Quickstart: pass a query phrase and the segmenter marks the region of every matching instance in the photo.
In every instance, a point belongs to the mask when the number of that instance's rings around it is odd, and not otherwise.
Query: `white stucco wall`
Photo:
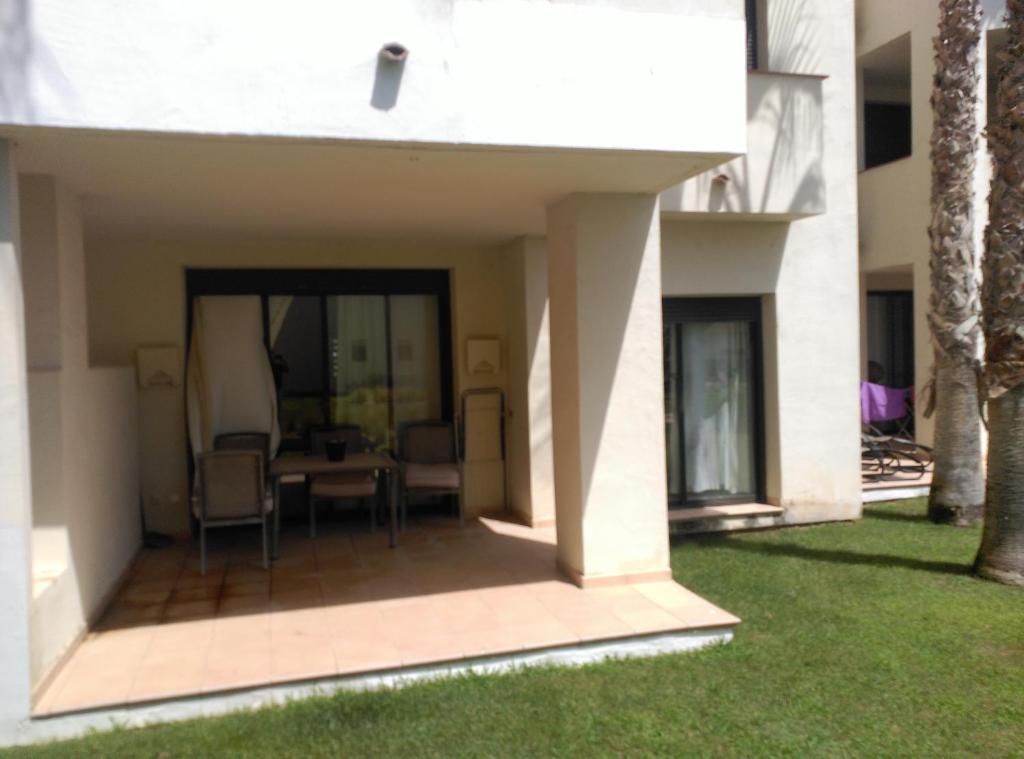
[[[84,256],[78,199],[51,176],[21,176],[23,251],[26,273],[35,273],[25,281],[25,307],[28,338],[29,421],[31,442],[33,597],[31,612],[31,666],[33,686],[38,685],[88,623],[95,618],[139,547],[138,488],[138,429],[134,374],[128,369],[95,369],[88,362]],[[36,319],[48,329],[31,329]]]
[[[792,523],[851,518],[859,513],[860,484],[859,479],[857,400],[855,384],[859,345],[850,317],[856,314],[858,288],[835,277],[823,277],[814,257],[827,259],[819,265],[826,268],[829,256],[813,245],[805,247],[793,239],[794,228],[806,223],[744,223],[663,221],[662,231],[662,284],[665,297],[761,296],[764,357],[766,492],[769,503],[786,508],[785,520]],[[822,366],[845,367],[846,371],[822,371]]]
[[[740,153],[744,145],[744,24],[741,0],[625,0],[618,2],[491,0],[336,2],[329,0],[301,0],[286,7],[231,0],[211,4],[198,0],[149,2],[48,0],[26,4],[3,28],[0,46],[8,51],[0,71],[6,96],[0,103],[0,123],[101,129],[304,137],[540,147],[621,149],[675,152]],[[378,64],[379,48],[398,41],[411,51],[403,67]],[[693,103],[700,103],[700,118],[694,118]]]
[[[714,168],[661,193],[662,212],[677,215],[738,215],[756,218],[793,219],[824,213],[827,207],[826,190],[823,172],[823,80],[816,76],[753,71],[748,74],[747,87],[748,148],[746,154]]]
[[[509,415],[508,422],[510,507],[524,520],[535,526],[553,524],[555,519],[554,480],[552,454],[548,280],[545,242],[543,238],[528,237],[519,239],[508,245],[504,252],[508,274],[505,289],[509,336]]]
[[[31,688],[29,615],[31,594],[31,481],[29,463],[28,399],[19,224],[17,176],[9,142],[0,139],[0,618],[5,622],[0,627],[0,736],[8,734],[29,714]]]
[[[858,319],[856,138],[853,3],[828,0],[768,0],[768,70],[822,76],[822,181],[827,204],[826,213],[788,223],[733,223],[669,220],[663,223],[663,288],[665,295],[761,295],[764,302],[767,488],[769,500],[785,508],[785,521],[793,523],[856,517],[860,512],[858,377],[860,348]]]
[[[857,0],[857,56],[863,56],[896,38],[909,33],[911,54],[910,66],[912,123],[912,156],[862,172],[859,181],[861,271],[866,273],[897,267],[913,267],[915,385],[920,393],[930,378],[933,361],[933,351],[927,317],[930,290],[928,226],[930,222],[930,172],[929,146],[933,122],[930,100],[934,67],[932,41],[938,26],[938,4],[932,0],[905,0],[896,4],[885,0]],[[975,236],[980,253],[986,219],[990,172],[984,140],[979,142],[979,161],[974,184]],[[1004,27],[1005,0],[982,0],[983,28],[987,31]],[[933,420],[924,417],[922,403],[916,409],[915,434],[925,444],[932,443],[934,432]],[[985,126],[988,104],[983,79],[978,102],[979,130]],[[979,65],[983,75],[987,64],[987,46],[982,44]]]
[[[189,267],[312,268],[435,268],[451,270],[451,280],[455,409],[461,392],[472,387],[507,386],[507,332],[504,303],[505,267],[496,249],[407,243],[299,241],[263,242],[179,242],[94,240],[87,244],[91,358],[95,364],[107,366],[134,366],[134,350],[145,345],[178,345],[184,362],[186,313],[185,268]],[[187,527],[187,475],[183,388],[159,387],[139,390],[142,483],[150,529],[179,533]],[[501,505],[503,494],[502,466],[489,462],[466,464],[466,512],[475,513]],[[467,337],[499,337],[505,357],[501,373],[488,376],[470,376],[463,353]]]

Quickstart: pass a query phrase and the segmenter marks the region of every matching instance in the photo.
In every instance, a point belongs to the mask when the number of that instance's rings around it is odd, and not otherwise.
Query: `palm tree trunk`
[[[982,541],[975,564],[975,571],[981,576],[1007,584],[1024,585],[1024,384],[1016,387],[988,403],[991,435],[988,456],[988,480],[986,492],[986,510]]]
[[[986,342],[986,378],[989,394],[989,466],[982,541],[975,563],[975,571],[983,577],[1010,584],[1024,585],[1024,0],[1007,0],[1008,43],[1000,58],[995,119],[988,125],[993,163],[993,173],[983,270],[983,311]]]
[[[980,410],[978,403],[978,387],[976,370],[950,355],[937,355],[935,374],[936,411],[935,420],[934,474],[929,497],[928,516],[933,522],[963,526],[975,525],[981,521],[985,496],[985,480],[981,465],[982,455]]]
[[[974,240],[974,200],[973,183],[977,150],[977,108],[980,73],[981,6],[979,0],[940,0],[940,25],[934,42],[935,64],[932,98],[934,121],[931,143],[932,178],[930,240],[931,290],[928,319],[936,352],[932,389],[936,421],[934,445],[934,472],[927,513],[933,521],[968,526],[981,520],[984,489],[981,457],[978,379],[980,330],[977,261]]]

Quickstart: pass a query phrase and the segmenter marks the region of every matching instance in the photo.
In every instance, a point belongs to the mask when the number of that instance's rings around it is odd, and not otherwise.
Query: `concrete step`
[[[670,532],[674,534],[689,534],[719,532],[743,529],[757,529],[781,525],[782,508],[765,504],[749,503],[727,505],[669,509],[668,514]]]

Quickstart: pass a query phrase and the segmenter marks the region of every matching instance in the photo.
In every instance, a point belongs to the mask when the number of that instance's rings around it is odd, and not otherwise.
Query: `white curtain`
[[[389,297],[390,311],[394,417],[396,426],[408,421],[441,418],[440,364],[437,303],[435,295],[397,295]]]
[[[376,446],[390,446],[389,431],[387,328],[384,296],[329,296],[327,300],[331,387],[331,422],[358,424],[367,438]]]
[[[261,302],[259,296],[205,296],[194,299],[191,342],[188,358],[186,396],[189,436],[194,456],[212,449],[214,438],[220,433],[266,431],[271,437],[271,456],[276,454],[280,439],[275,388],[270,364],[263,341]]]
[[[749,325],[739,322],[687,323],[683,329],[683,354],[684,358],[683,405],[685,412],[685,452],[688,491],[692,494],[748,493],[754,490],[752,422],[753,408]]]

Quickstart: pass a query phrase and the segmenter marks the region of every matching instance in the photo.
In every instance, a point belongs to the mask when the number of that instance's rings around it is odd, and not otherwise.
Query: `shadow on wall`
[[[580,451],[582,482],[582,502],[586,511],[595,482],[610,468],[600,466],[601,449],[610,410],[621,418],[624,388],[615,388],[621,381],[618,370],[620,365],[629,365],[647,353],[647,346],[636,346],[635,335],[627,335],[627,330],[638,318],[642,320],[644,304],[640,304],[639,318],[634,310],[638,288],[644,293],[651,284],[640,282],[649,274],[644,265],[650,265],[651,253],[639,254],[648,247],[653,220],[658,212],[657,200],[653,198],[637,202],[650,204],[642,208],[635,208],[626,219],[615,213],[605,213],[589,233],[598,239],[615,240],[615,247],[629,254],[606,257],[599,282],[597,276],[579,290],[577,298],[582,302],[588,295],[593,302],[583,304],[581,309],[590,314],[591,322],[586,331],[603,336],[603,343],[609,350],[604,355],[580,362],[582,371],[585,363],[591,384],[586,393],[592,401],[599,400],[600,418],[581,419],[581,427],[590,427],[589,433],[581,436]],[[660,286],[656,301],[660,310],[661,298]],[[622,470],[617,468],[617,477],[622,475]],[[657,338],[660,350],[661,334]]]
[[[769,65],[771,70],[788,73],[814,74],[821,73],[821,37],[812,30],[820,29],[820,12],[816,15],[807,0],[773,0],[769,5]],[[774,122],[777,135],[769,163],[761,210],[765,210],[772,192],[771,179],[779,171],[791,171],[797,162],[793,150],[796,142],[795,135],[810,133],[809,128],[824,128],[824,124],[818,125],[809,123],[812,117],[810,109],[797,109],[798,98],[784,98],[781,109],[767,111],[767,118]],[[823,203],[824,178],[813,171],[807,171],[798,184],[791,202],[791,208]],[[750,113],[761,113],[761,102],[750,102]]]
[[[816,74],[821,72],[821,37],[813,32],[821,26],[821,12],[816,13],[807,0],[773,0],[769,5],[768,21],[769,35],[769,66],[772,71],[790,73]],[[818,3],[823,7],[831,3]]]
[[[0,5],[0,115],[6,119],[29,119],[33,116],[29,94],[28,79],[29,64],[32,54],[32,45],[29,18],[28,0],[9,0]]]
[[[801,169],[801,157],[808,149],[805,136],[822,133],[821,108],[807,107],[807,93],[797,86],[780,97],[771,98],[777,88],[759,83],[748,87],[747,119],[751,126],[765,127],[774,137],[764,169],[759,167],[766,159],[762,150],[753,158],[764,177],[763,187],[753,187],[751,157],[746,155],[664,192],[663,199],[669,207],[684,207],[684,186],[693,189],[693,183],[698,183],[698,197],[707,199],[706,211],[713,213],[768,213],[773,206],[788,209],[811,209],[824,207],[824,183],[820,161],[811,161]],[[774,0],[769,6],[769,57],[765,72],[815,74],[821,73],[820,39],[813,33],[819,26],[820,14],[814,10],[808,0]],[[776,183],[787,189],[793,188],[789,198],[775,198],[781,191]],[[801,173],[796,181],[788,180]]]
[[[44,88],[54,100],[69,102],[73,100],[73,90],[59,63],[46,46],[33,34],[32,23],[31,0],[4,0],[0,5],[0,120],[17,123],[34,121],[37,115],[32,93],[34,79],[37,86]]]

